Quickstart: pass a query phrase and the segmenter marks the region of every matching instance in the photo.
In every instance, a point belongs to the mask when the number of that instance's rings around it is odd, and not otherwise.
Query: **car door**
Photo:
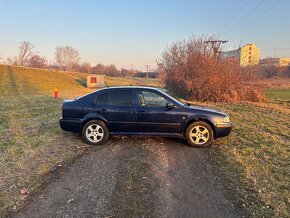
[[[100,101],[102,101],[102,98],[107,99],[105,102],[108,100],[108,104],[98,104],[98,97],[97,100],[98,110],[105,118],[110,124],[111,132],[133,132],[137,130],[135,126],[137,118],[137,114],[136,105],[134,99],[134,90],[130,89],[117,89],[115,90],[111,90],[106,94],[102,94],[105,96],[99,96]]]
[[[183,116],[178,107],[170,108],[166,107],[167,103],[174,103],[160,93],[154,90],[146,90],[140,89],[138,92],[138,101],[139,103],[137,109],[137,116],[138,130],[141,132],[164,133],[181,133],[181,123],[184,122]]]

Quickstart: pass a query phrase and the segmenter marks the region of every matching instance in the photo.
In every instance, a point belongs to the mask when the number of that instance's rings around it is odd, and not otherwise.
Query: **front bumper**
[[[219,122],[215,124],[215,138],[224,137],[229,135],[232,129],[232,122]]]

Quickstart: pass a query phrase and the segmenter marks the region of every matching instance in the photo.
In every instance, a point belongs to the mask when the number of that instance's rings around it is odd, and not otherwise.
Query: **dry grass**
[[[0,91],[3,95],[0,96],[0,105],[1,109],[0,114],[0,170],[1,174],[0,181],[0,216],[4,214],[9,208],[18,208],[26,197],[19,194],[19,190],[24,187],[28,189],[29,193],[33,193],[42,183],[42,176],[53,169],[57,164],[71,159],[83,151],[76,148],[83,144],[72,134],[62,132],[58,125],[58,121],[61,111],[61,100],[50,97],[52,93],[54,86],[52,82],[53,78],[48,78],[53,74],[40,70],[30,71],[20,68],[12,68],[5,66],[0,66]],[[73,88],[73,81],[68,81],[65,85],[66,88]],[[61,77],[55,84],[66,79]],[[67,141],[76,141],[73,145]],[[74,88],[79,88],[76,84]],[[69,91],[65,94],[71,94]]]
[[[127,77],[123,78],[115,77],[105,77],[105,81],[106,85],[110,87],[111,86],[126,86],[135,85],[146,86],[161,87],[161,84],[160,84],[158,79],[151,79],[132,77],[134,78]]]
[[[244,103],[224,104],[219,103],[213,104],[203,104],[203,105],[219,108],[229,113],[234,124],[233,130],[230,137],[216,141],[217,146],[213,146],[211,152],[214,159],[218,162],[226,176],[228,184],[233,189],[237,191],[237,196],[241,201],[246,209],[256,217],[290,217],[290,195],[289,191],[290,183],[290,173],[289,169],[290,151],[290,130],[289,126],[290,122],[290,104],[286,105],[279,105],[271,103],[260,103],[242,102]],[[202,104],[199,102],[191,102],[194,104]]]
[[[290,87],[290,78],[283,77],[279,78],[276,77],[274,78],[263,79],[256,82],[256,86],[257,85],[262,88],[280,88],[289,89]]]
[[[59,126],[58,120],[61,115],[61,104],[63,98],[72,98],[90,92],[94,90],[85,87],[86,79],[87,74],[68,72],[60,72],[47,70],[17,67],[12,67],[0,65],[0,141],[0,170],[1,174],[0,181],[0,217],[5,215],[8,210],[21,207],[23,201],[26,197],[19,194],[19,190],[24,187],[31,193],[40,188],[46,174],[56,168],[59,163],[68,162],[83,152],[86,148],[78,135],[62,131]],[[114,78],[106,77],[106,81],[114,86],[119,85],[128,85],[131,80],[124,78]],[[59,88],[60,99],[53,99],[53,93],[55,88]],[[149,80],[144,82],[157,82]]]

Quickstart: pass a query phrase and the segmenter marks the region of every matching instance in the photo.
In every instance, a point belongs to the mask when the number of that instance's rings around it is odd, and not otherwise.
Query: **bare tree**
[[[16,57],[12,57],[14,58],[7,58],[7,61],[9,65],[17,65],[17,62]]]
[[[105,74],[109,76],[119,76],[120,74],[120,73],[117,69],[115,65],[111,64],[107,66],[106,67]]]
[[[98,74],[104,74],[105,72],[105,68],[107,67],[102,64],[97,64],[93,69],[93,73]]]
[[[40,68],[46,68],[47,66],[47,61],[45,57],[42,57],[38,55],[33,55],[29,60],[27,66],[31,67]]]
[[[28,63],[29,59],[33,54],[33,45],[29,42],[25,41],[21,41],[23,42],[20,42],[19,48],[18,61],[18,65],[20,66],[24,66]]]
[[[91,64],[87,62],[83,62],[83,63],[78,65],[77,67],[77,71],[84,73],[92,73],[92,68]]]
[[[30,58],[33,54],[33,50],[34,46],[33,47],[32,43],[25,41],[21,41],[19,47],[19,51],[18,55],[13,57],[14,58],[7,58],[7,60],[10,65],[25,66],[26,66]]]
[[[76,67],[80,61],[80,56],[78,51],[74,49],[70,46],[67,46],[63,47],[57,47],[55,51],[55,59],[57,63],[62,70],[71,71],[73,71]]]

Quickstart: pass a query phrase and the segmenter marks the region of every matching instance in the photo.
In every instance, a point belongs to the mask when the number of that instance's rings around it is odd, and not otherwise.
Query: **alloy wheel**
[[[87,127],[86,132],[86,138],[90,141],[94,143],[98,142],[102,140],[104,136],[104,131],[102,127],[100,125],[96,124],[91,124],[91,125]]]
[[[206,127],[202,126],[195,126],[195,128],[194,126],[190,132],[190,139],[196,144],[201,145],[206,143],[209,139],[209,131]]]

